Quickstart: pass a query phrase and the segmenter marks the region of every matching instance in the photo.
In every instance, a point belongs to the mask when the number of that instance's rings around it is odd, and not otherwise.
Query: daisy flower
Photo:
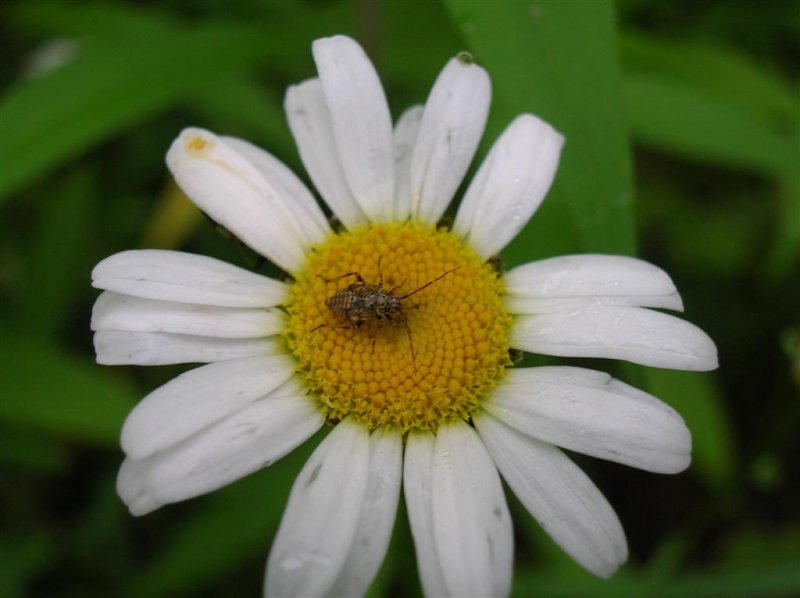
[[[517,117],[495,142],[462,199],[451,228],[437,226],[467,171],[484,129],[491,95],[489,76],[464,53],[447,62],[424,105],[406,110],[393,127],[379,78],[360,45],[340,35],[313,43],[318,77],[288,88],[285,103],[288,121],[306,171],[338,223],[332,226],[305,185],[277,159],[247,142],[196,128],[184,129],[168,151],[167,163],[178,184],[201,210],[288,274],[282,282],[207,257],[160,250],[126,251],[105,259],[92,271],[93,285],[102,290],[91,317],[98,363],[108,364],[206,363],[179,376],[146,396],[127,417],[120,439],[126,457],[118,477],[118,492],[135,516],[216,489],[280,459],[327,424],[331,429],[297,477],[268,559],[264,592],[269,596],[358,596],[366,592],[387,550],[403,486],[423,590],[427,596],[505,596],[510,590],[513,554],[512,526],[500,476],[553,539],[584,568],[606,578],[627,558],[626,542],[619,520],[600,492],[560,449],[579,452],[655,472],[678,473],[690,463],[691,438],[681,416],[659,400],[601,372],[573,367],[512,368],[511,349],[568,357],[615,358],[657,367],[707,371],[717,366],[715,345],[698,327],[650,308],[682,310],[681,300],[669,277],[659,268],[629,256],[579,255],[537,261],[500,274],[490,261],[525,225],[549,190],[564,140],[551,126],[529,113]]]

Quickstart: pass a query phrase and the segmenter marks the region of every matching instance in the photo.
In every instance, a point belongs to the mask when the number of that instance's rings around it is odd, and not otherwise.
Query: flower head
[[[153,391],[130,414],[121,433],[126,458],[118,478],[118,491],[134,515],[213,490],[282,458],[327,423],[333,427],[298,475],[268,560],[265,593],[274,596],[361,595],[367,590],[387,550],[402,484],[426,595],[506,595],[510,588],[513,551],[511,523],[499,475],[557,543],[589,571],[608,577],[628,555],[619,519],[594,485],[556,446],[665,474],[688,467],[692,440],[680,416],[661,401],[603,373],[575,367],[512,368],[511,349],[563,356],[619,358],[651,366],[696,370],[716,368],[715,344],[694,325],[649,308],[682,309],[681,299],[666,273],[636,258],[580,254],[534,262],[500,274],[490,260],[520,231],[549,191],[564,140],[552,127],[531,114],[517,117],[494,144],[463,197],[451,228],[437,227],[473,159],[487,116],[491,89],[487,73],[463,53],[446,64],[424,105],[406,110],[393,128],[379,77],[358,43],[341,36],[315,41],[313,51],[319,76],[288,89],[285,104],[291,130],[312,181],[340,224],[332,227],[306,185],[274,157],[246,142],[197,129],[183,130],[168,152],[167,163],[179,185],[202,210],[288,274],[281,282],[205,257],[170,251],[128,251],[106,258],[93,271],[93,285],[103,290],[92,315],[98,361],[107,364],[205,363]]]

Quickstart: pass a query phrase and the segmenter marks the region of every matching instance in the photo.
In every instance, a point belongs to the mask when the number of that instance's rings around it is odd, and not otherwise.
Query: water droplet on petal
[[[295,554],[287,557],[280,561],[279,566],[282,569],[288,571],[293,571],[299,569],[303,565],[304,561],[300,556]]]

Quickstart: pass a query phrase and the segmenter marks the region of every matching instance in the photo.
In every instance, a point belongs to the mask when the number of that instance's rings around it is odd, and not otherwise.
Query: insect
[[[359,273],[351,272],[324,281],[329,282],[349,277],[355,277],[357,281],[334,293],[325,302],[328,308],[339,317],[352,323],[344,328],[358,328],[370,321],[375,321],[379,327],[385,324],[404,327],[408,336],[412,359],[415,360],[413,341],[403,302],[406,299],[418,293],[461,267],[457,266],[414,290],[401,296],[396,295],[397,287],[388,289],[383,286],[382,276],[378,284],[367,283]],[[316,326],[315,330],[325,325]]]

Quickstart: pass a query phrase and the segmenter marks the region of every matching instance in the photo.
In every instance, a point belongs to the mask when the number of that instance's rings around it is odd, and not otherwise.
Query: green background
[[[10,0],[0,6],[0,538],[0,596],[235,596],[260,594],[265,560],[292,482],[315,443],[308,444],[277,464],[211,495],[167,507],[141,519],[130,517],[114,490],[120,425],[134,402],[183,368],[106,368],[94,364],[89,321],[96,292],[88,286],[92,265],[113,252],[140,247],[179,248],[249,266],[236,245],[206,221],[175,188],[162,161],[167,147],[183,126],[194,125],[250,139],[304,175],[281,110],[285,86],[315,75],[309,45],[314,38],[343,32],[362,42],[381,74],[395,119],[408,104],[423,102],[440,67],[460,50],[469,50],[493,77],[493,104],[479,159],[502,129],[521,111],[538,113],[565,134],[567,141],[556,183],[540,211],[502,256],[509,265],[568,252],[637,254],[667,269],[684,297],[687,318],[707,331],[719,345],[721,369],[710,374],[680,373],[596,361],[579,363],[611,372],[657,395],[681,411],[694,436],[694,463],[678,476],[661,476],[576,456],[617,510],[628,535],[632,557],[610,581],[597,580],[569,560],[511,497],[516,543],[514,595],[776,596],[800,593],[800,470],[800,139],[797,66],[800,62],[800,5],[794,1],[600,1],[586,0],[298,1],[38,2]],[[387,559],[370,593],[375,596],[419,594],[413,545],[402,507]]]

